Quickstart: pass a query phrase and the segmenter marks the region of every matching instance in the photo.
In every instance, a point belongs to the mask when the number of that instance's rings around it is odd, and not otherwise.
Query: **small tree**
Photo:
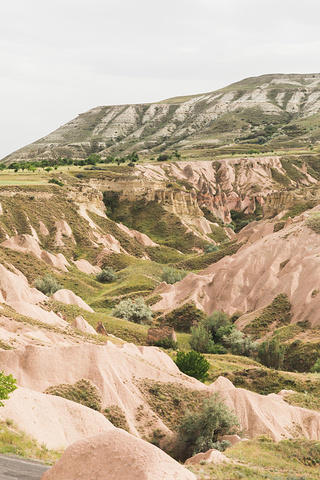
[[[214,341],[221,341],[222,337],[221,335],[217,335],[217,333],[221,327],[231,327],[231,322],[230,322],[227,314],[222,311],[214,311],[211,315],[204,320],[203,323],[206,328],[211,334]],[[223,334],[227,333],[223,330]]]
[[[285,349],[285,345],[280,345],[277,339],[273,338],[270,342],[269,340],[262,342],[258,351],[258,355],[260,362],[268,367],[277,369],[281,369],[284,359]]]
[[[9,398],[9,394],[13,392],[13,391],[17,389],[16,381],[11,374],[10,374],[6,376],[2,370],[0,373],[0,406],[4,406],[4,403],[1,401]]]
[[[199,322],[205,318],[204,312],[197,308],[193,302],[189,302],[173,310],[165,316],[165,324],[172,326],[175,330],[184,332],[189,333],[191,327]]]
[[[186,413],[181,422],[178,428],[180,442],[186,443],[186,454],[189,456],[201,452],[205,452],[212,448],[217,448],[221,449],[221,445],[218,438],[224,435],[229,434],[239,433],[240,426],[239,421],[235,414],[221,400],[219,394],[216,393],[204,401],[203,405],[198,408],[196,412]]]
[[[182,372],[199,380],[204,382],[208,376],[208,372],[210,365],[206,358],[202,354],[192,350],[193,351],[187,352],[179,351],[177,355],[175,362],[178,367]]]
[[[145,323],[150,324],[152,321],[152,311],[150,307],[146,305],[142,297],[138,297],[134,300],[130,299],[123,300],[112,310],[112,315],[118,318],[122,318],[129,321],[140,324]]]
[[[48,274],[41,278],[35,279],[34,286],[44,294],[49,296],[53,294],[57,291],[63,288],[63,286],[58,283],[56,279],[49,274]]]
[[[191,327],[190,331],[191,335],[191,338],[189,342],[192,349],[193,350],[200,353],[209,353],[213,350],[214,346],[214,342],[213,342],[211,333],[207,331],[205,327],[201,324]]]
[[[233,354],[238,355],[251,356],[255,352],[256,352],[258,348],[258,344],[252,340],[252,338],[249,334],[247,337],[244,333],[237,329],[235,325],[233,325],[231,330],[229,334],[223,336],[222,339],[224,345],[230,349]]]
[[[101,272],[96,275],[96,280],[100,282],[101,283],[110,283],[114,282],[117,278],[117,276],[113,268],[111,267],[105,267]]]

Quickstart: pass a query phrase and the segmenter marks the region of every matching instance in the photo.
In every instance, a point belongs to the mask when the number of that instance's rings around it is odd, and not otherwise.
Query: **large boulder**
[[[189,471],[158,448],[145,441],[135,437],[120,429],[114,429],[80,441],[69,446],[59,461],[43,475],[41,480],[77,480],[81,478],[85,479],[106,480],[196,480],[195,475]]]
[[[173,328],[169,326],[164,326],[162,327],[151,327],[148,329],[147,338],[147,343],[152,345],[160,341],[167,340],[171,340],[176,343],[177,339],[175,332]]]

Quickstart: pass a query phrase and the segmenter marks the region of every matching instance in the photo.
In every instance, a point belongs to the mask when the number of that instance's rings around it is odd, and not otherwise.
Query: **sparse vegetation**
[[[104,416],[117,428],[121,428],[126,431],[130,432],[129,426],[125,415],[121,408],[117,405],[110,405],[110,406],[106,408],[103,412]]]
[[[62,384],[50,387],[43,393],[59,396],[75,402],[86,406],[95,410],[100,411],[101,409],[101,396],[99,391],[97,387],[92,384],[89,380],[84,379],[77,381],[74,385],[66,384]]]

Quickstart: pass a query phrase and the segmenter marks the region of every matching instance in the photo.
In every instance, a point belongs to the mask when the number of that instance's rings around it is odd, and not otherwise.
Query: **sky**
[[[175,96],[210,92],[245,78],[270,73],[320,73],[320,31],[319,26],[320,2],[315,0],[163,0],[11,0],[0,0],[0,158],[46,135],[83,112],[100,105],[154,102]]]

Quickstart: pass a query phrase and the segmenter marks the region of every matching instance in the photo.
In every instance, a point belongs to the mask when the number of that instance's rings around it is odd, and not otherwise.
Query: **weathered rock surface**
[[[163,326],[165,327],[150,327],[148,330],[147,339],[147,343],[151,344],[151,345],[157,342],[168,339],[173,341],[176,342],[177,338],[175,332],[173,328],[168,326]]]
[[[189,471],[158,448],[143,440],[137,438],[120,429],[113,429],[107,432],[80,441],[70,446],[56,464],[42,476],[42,480],[77,480],[81,478],[99,480],[196,480],[195,475]]]
[[[64,289],[60,289],[52,295],[51,296],[52,299],[69,305],[75,305],[87,311],[94,313],[94,310],[88,305],[78,296],[71,291],[72,290]]]
[[[209,449],[207,452],[203,453],[201,452],[186,460],[185,464],[188,465],[193,465],[205,463],[210,463],[219,464],[224,462],[229,463],[230,459],[225,455],[221,452],[215,449]]]
[[[223,310],[230,315],[237,311],[248,312],[254,311],[271,303],[274,298],[281,293],[287,294],[292,305],[292,322],[307,320],[314,326],[319,324],[320,295],[315,294],[319,288],[320,264],[320,235],[308,228],[305,221],[309,215],[304,213],[301,217],[297,217],[285,228],[273,234],[273,223],[264,223],[257,225],[250,225],[240,234],[248,240],[235,255],[225,257],[199,274],[190,273],[181,281],[173,285],[160,284],[154,293],[162,295],[162,300],[152,307],[155,310],[170,310],[176,308],[180,305],[191,300],[208,314],[215,310]]]

